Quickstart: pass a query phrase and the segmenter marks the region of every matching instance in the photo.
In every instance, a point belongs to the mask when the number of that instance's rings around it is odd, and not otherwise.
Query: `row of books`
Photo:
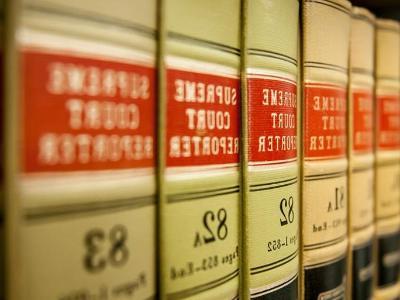
[[[8,0],[3,7],[3,106],[4,198],[3,221],[0,233],[5,252],[2,294],[7,300],[210,299],[308,299],[400,299],[400,24],[396,21],[376,18],[364,8],[353,7],[347,0],[143,0]]]

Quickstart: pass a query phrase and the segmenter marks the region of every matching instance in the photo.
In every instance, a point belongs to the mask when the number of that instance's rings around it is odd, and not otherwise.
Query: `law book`
[[[400,140],[399,132],[400,124],[400,81],[400,25],[396,21],[384,19],[377,19],[376,26],[376,51],[375,78],[376,82],[375,91],[375,113],[376,125],[375,154],[376,159],[375,168],[375,197],[376,201],[375,206],[377,241],[377,286],[375,294],[375,299],[393,299],[399,296],[400,288],[398,284],[400,263],[398,257],[400,249]]]
[[[298,76],[298,35],[299,1],[259,0],[247,0],[243,14],[245,21],[242,30],[243,46],[242,50],[243,64],[242,69],[245,86],[242,95],[242,154],[243,236],[243,299],[298,299],[299,249],[299,166],[297,146],[298,110],[297,84]]]
[[[303,83],[302,132],[303,136],[302,195],[302,258],[301,262],[302,272],[302,283],[301,287],[303,299],[345,299],[346,292],[347,246],[348,242],[347,231],[347,173],[348,163],[346,155],[346,126],[348,70],[348,54],[350,38],[351,4],[344,0],[329,1],[325,0],[318,1],[307,0],[303,1],[303,36],[302,77]]]
[[[155,64],[156,42],[156,1],[99,1],[25,0],[9,2],[7,13],[10,19],[7,27],[6,102],[7,120],[6,127],[6,199],[8,223],[8,300],[31,299],[152,299],[155,295],[155,139],[156,73]]]
[[[161,4],[159,68],[160,87],[159,140],[159,169],[158,174],[160,210],[160,299],[237,299],[239,290],[239,178],[240,58],[239,42],[240,16],[240,0],[215,0],[195,1],[163,0]]]
[[[373,295],[373,275],[374,271],[373,258],[374,216],[374,154],[373,150],[374,144],[374,64],[375,18],[368,10],[358,7],[353,7],[352,11],[349,66],[348,121],[347,135],[349,166],[349,199],[348,203],[349,213],[349,241],[350,245],[348,254],[349,264],[348,275],[349,289],[348,297],[355,300],[371,299]]]

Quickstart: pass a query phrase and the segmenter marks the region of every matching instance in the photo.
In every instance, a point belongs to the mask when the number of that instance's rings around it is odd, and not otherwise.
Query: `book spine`
[[[398,257],[400,249],[400,148],[399,122],[400,116],[400,87],[399,83],[400,73],[400,26],[398,22],[388,20],[378,19],[376,23],[376,86],[375,90],[376,132],[375,148],[376,160],[375,172],[376,200],[375,210],[376,216],[377,246],[377,288],[375,294],[376,299],[392,299],[399,296],[400,288],[398,281],[400,264]]]
[[[245,78],[247,85],[247,97],[243,99],[247,114],[243,121],[245,125],[244,150],[247,154],[247,159],[242,161],[246,168],[243,188],[245,224],[243,242],[245,248],[244,252],[247,268],[244,270],[247,284],[244,288],[251,299],[298,299],[299,249],[299,190],[297,148],[298,101],[297,94],[297,76],[298,66],[297,55],[299,3],[295,1],[247,1],[246,17],[247,25],[244,32],[245,44],[242,55],[246,55]]]
[[[165,81],[161,83],[161,111],[165,114],[160,116],[160,131],[161,140],[159,144],[160,165],[159,174],[160,197],[161,283],[160,299],[179,299],[193,297],[205,299],[237,299],[239,291],[239,139],[240,123],[240,74],[239,70],[240,56],[239,43],[240,1],[217,1],[210,0],[194,1],[165,0],[162,4],[164,11],[162,17],[161,62],[160,79]]]
[[[364,8],[353,7],[351,26],[351,37],[350,46],[348,116],[349,120],[348,125],[349,181],[349,264],[349,297],[356,300],[369,299],[373,294],[373,247],[374,225],[374,192],[373,188],[374,172],[374,156],[373,152],[374,140],[373,117],[374,105],[374,16]]]
[[[155,125],[155,2],[150,1],[135,13],[135,1],[123,7],[128,12],[127,21],[107,1],[90,3],[97,8],[92,11],[77,2],[43,1],[27,1],[22,3],[13,37],[15,41],[16,89],[8,100],[18,116],[7,125],[16,128],[17,151],[8,154],[15,163],[11,184],[19,187],[7,201],[17,201],[20,206],[17,231],[20,241],[15,271],[22,279],[20,285],[13,287],[21,290],[21,295],[12,299],[119,299],[126,296],[132,299],[147,299],[155,296],[155,178],[154,173],[155,157],[154,153]],[[133,26],[136,21],[142,25]]]
[[[348,67],[348,58],[351,6],[348,1],[311,1],[305,0],[303,4],[303,91],[304,95],[303,116],[303,153],[302,194],[303,198],[302,209],[302,266],[303,270],[302,295],[306,300],[320,298],[344,298],[346,293],[347,245],[347,172],[348,162],[346,156],[346,126]]]

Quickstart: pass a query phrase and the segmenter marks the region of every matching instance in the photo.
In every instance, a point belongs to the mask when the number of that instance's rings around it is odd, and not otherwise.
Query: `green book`
[[[243,36],[243,66],[242,70],[246,86],[243,90],[242,131],[242,147],[243,219],[243,299],[298,299],[299,278],[299,242],[300,238],[299,191],[298,128],[300,102],[297,92],[298,75],[299,5],[298,1],[261,0],[245,2]]]
[[[211,0],[195,1],[163,0],[161,4],[160,35],[160,73],[159,92],[160,100],[159,123],[159,147],[160,255],[160,299],[234,299],[238,297],[239,285],[239,151],[240,86],[239,73],[240,57],[239,44],[240,0],[215,1]]]
[[[156,71],[155,67],[156,1],[120,1],[116,3],[105,0],[97,1],[28,0],[14,1],[7,7],[8,25],[7,29],[6,102],[7,115],[6,142],[6,199],[8,223],[8,300],[31,299],[150,299],[155,297],[155,217],[155,143]]]

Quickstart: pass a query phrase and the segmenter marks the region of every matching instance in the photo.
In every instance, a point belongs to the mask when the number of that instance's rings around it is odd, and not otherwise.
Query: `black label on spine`
[[[399,277],[400,257],[400,233],[398,232],[393,234],[380,237],[378,237],[378,286],[382,287],[394,284],[396,283]]]
[[[352,300],[363,300],[372,298],[373,280],[373,253],[372,240],[370,242],[359,247],[353,248],[352,284]]]
[[[340,300],[345,299],[346,289],[346,257],[345,257],[332,261],[323,263],[316,265],[305,267],[305,296],[304,300]]]
[[[298,298],[298,275],[295,276],[295,277],[286,282],[274,287],[269,290],[258,293],[251,295],[251,299],[262,300],[286,300],[288,299],[293,300],[297,300]]]

